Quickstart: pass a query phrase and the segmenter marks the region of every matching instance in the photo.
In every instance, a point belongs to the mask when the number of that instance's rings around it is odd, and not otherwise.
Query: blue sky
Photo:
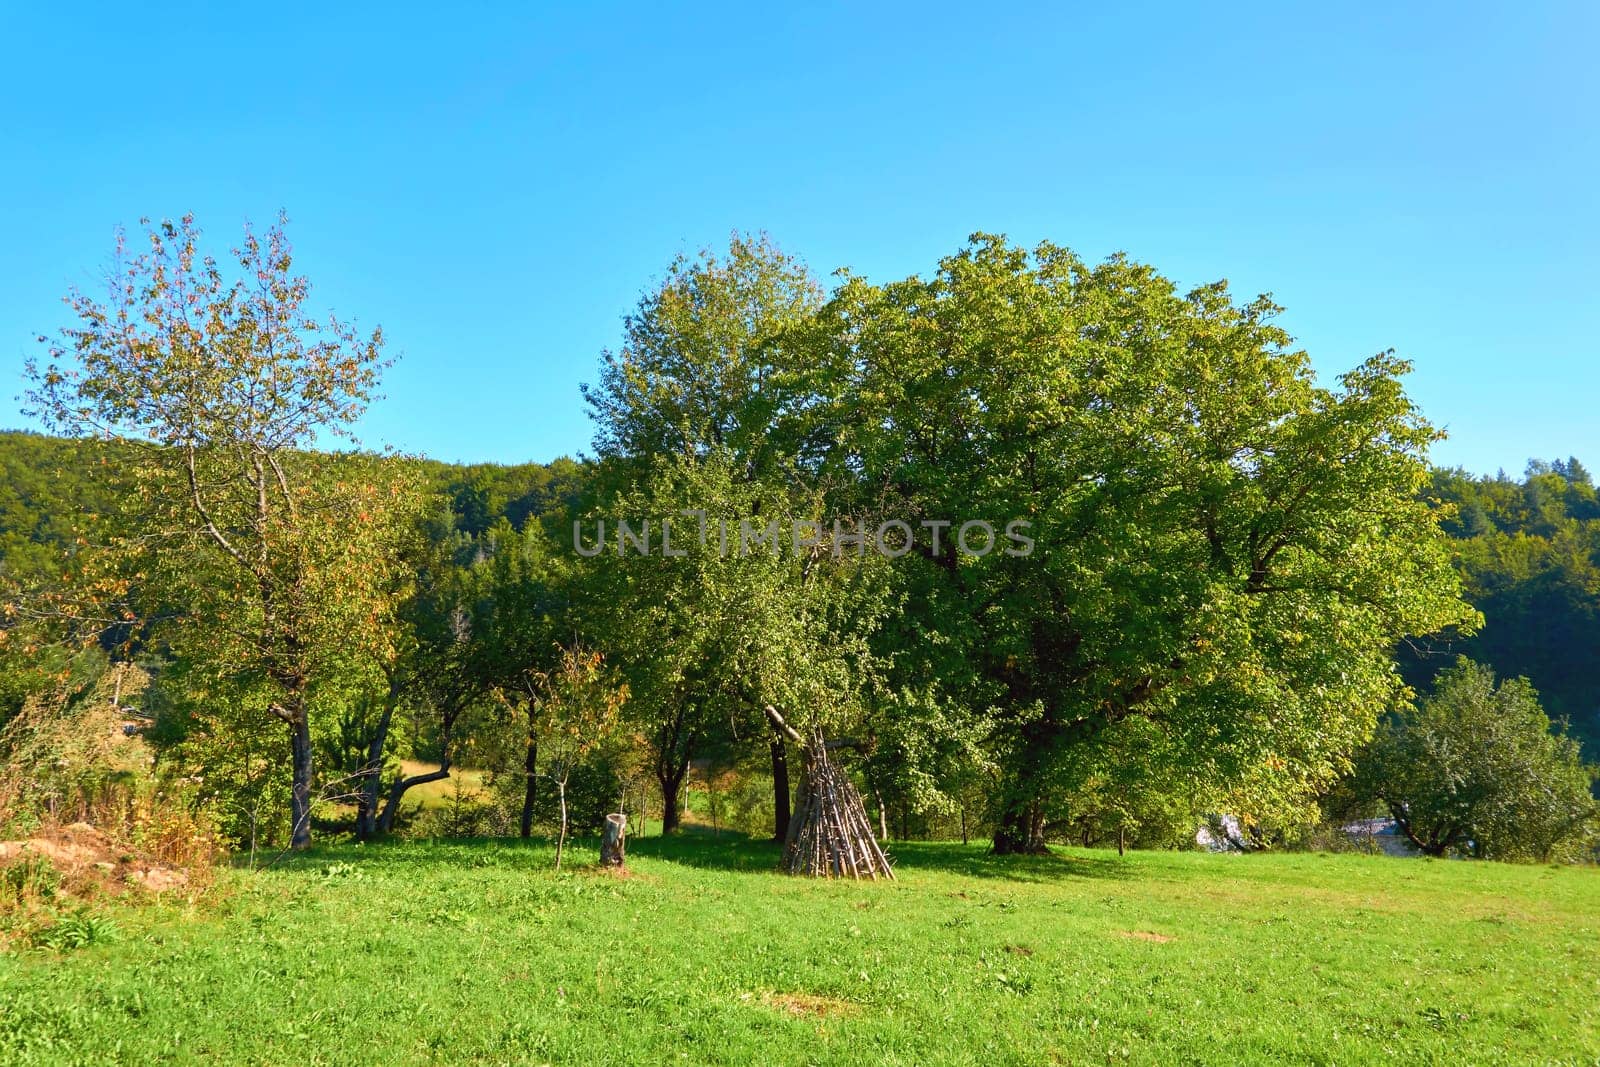
[[[1243,296],[1269,290],[1288,309],[1283,320],[1328,377],[1389,346],[1416,362],[1410,391],[1451,434],[1434,458],[1482,471],[1573,453],[1600,467],[1600,184],[1599,4],[1548,4],[1312,5],[948,5],[793,7],[457,5],[160,5],[0,5],[0,366],[8,425],[35,336],[63,325],[66,287],[95,284],[109,259],[114,225],[190,211],[224,248],[246,217],[265,224],[281,206],[320,303],[386,329],[401,359],[363,428],[364,440],[452,460],[542,460],[586,449],[591,432],[577,395],[626,312],[675,253],[721,242],[734,229],[764,229],[823,274],[843,265],[879,280],[925,271],[977,229],[1067,244],[1094,260],[1122,249],[1188,285],[1226,276]]]

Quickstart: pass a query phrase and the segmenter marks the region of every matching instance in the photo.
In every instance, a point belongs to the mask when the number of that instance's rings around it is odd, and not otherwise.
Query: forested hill
[[[21,581],[53,570],[55,554],[76,536],[74,517],[85,513],[108,514],[116,510],[118,455],[114,448],[98,442],[69,440],[23,431],[0,431],[0,573]],[[562,512],[583,485],[584,465],[564,456],[550,463],[455,465],[433,460],[417,460],[430,487],[450,502],[456,530],[477,537],[503,519],[520,531],[531,517]]]
[[[75,539],[75,518],[84,513],[106,513],[115,506],[114,478],[102,476],[113,461],[104,445],[14,431],[0,431],[0,573],[23,583],[58,571],[57,554]]]
[[[1486,618],[1482,630],[1471,638],[1429,642],[1431,650],[1464,655],[1491,666],[1502,677],[1527,676],[1537,688],[1551,717],[1568,719],[1591,759],[1600,758],[1600,499],[1590,475],[1578,459],[1530,463],[1523,477],[1515,480],[1502,471],[1493,476],[1474,476],[1460,469],[1435,471],[1431,493],[1452,512],[1442,525],[1459,543],[1459,563],[1467,579],[1467,596]],[[1404,655],[1402,661],[1413,684],[1424,685],[1446,657]]]
[[[1401,664],[1412,684],[1426,691],[1434,673],[1461,653],[1490,666],[1501,676],[1526,676],[1535,684],[1552,716],[1568,718],[1592,758],[1600,758],[1600,497],[1588,472],[1577,459],[1531,463],[1523,477],[1475,476],[1461,469],[1435,471],[1430,495],[1449,511],[1442,525],[1458,542],[1469,598],[1485,617],[1484,629],[1472,637],[1435,638],[1401,650]],[[114,507],[116,456],[101,445],[17,431],[0,432],[0,572],[19,581],[50,572],[55,554],[72,540],[74,515],[106,512]],[[586,468],[564,457],[551,463],[459,465],[420,460],[430,485],[449,501],[455,530],[477,537],[502,520],[520,529],[533,517],[562,513],[581,490]]]

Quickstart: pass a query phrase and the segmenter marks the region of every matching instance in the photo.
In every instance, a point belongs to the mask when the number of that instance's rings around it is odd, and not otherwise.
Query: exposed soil
[[[624,865],[618,866],[602,865],[597,863],[573,868],[584,873],[607,877],[619,880],[630,880],[639,879],[645,881],[652,882],[657,880],[648,875],[644,875]]]
[[[855,1015],[860,1011],[859,1005],[839,999],[798,992],[794,993],[769,993],[762,998],[764,1003],[773,1008],[791,1015],[803,1017],[829,1017]]]
[[[129,886],[136,886],[154,894],[188,886],[188,873],[151,862],[118,845],[102,833],[86,823],[74,823],[64,827],[45,831],[28,839],[0,841],[0,868],[26,862],[31,858],[43,858],[57,871],[64,889],[76,895],[100,892],[114,894]]]

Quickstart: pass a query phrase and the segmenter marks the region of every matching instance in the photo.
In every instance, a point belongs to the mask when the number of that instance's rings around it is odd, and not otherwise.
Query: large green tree
[[[855,634],[874,623],[870,594],[854,599],[853,613],[839,607],[866,587],[822,550],[802,560],[793,550],[793,522],[822,519],[816,485],[818,382],[807,369],[806,329],[823,296],[804,266],[763,239],[735,235],[725,253],[679,259],[626,321],[624,345],[603,357],[599,384],[584,391],[597,425],[595,445],[602,461],[589,531],[608,521],[613,551],[594,557],[605,609],[617,625],[605,644],[630,676],[631,714],[646,716],[670,827],[676,819],[676,797],[693,754],[715,736],[733,733],[770,737],[780,837],[789,805],[785,737],[762,724],[761,708],[774,702],[805,729],[857,700],[856,673],[846,668],[856,650]],[[646,558],[615,552],[618,520],[674,522],[681,559]],[[745,554],[739,542],[742,521],[763,531],[776,520],[787,547],[781,552]],[[721,551],[724,536],[734,541],[731,552]]]
[[[1371,358],[1329,388],[1318,386],[1307,358],[1271,320],[1277,310],[1266,298],[1238,304],[1221,283],[1182,293],[1153,269],[1118,256],[1096,267],[1049,243],[1030,252],[982,235],[928,276],[880,286],[849,278],[819,318],[811,365],[835,405],[814,436],[834,443],[831,468],[854,487],[840,508],[896,515],[914,524],[915,548],[902,562],[909,609],[888,635],[901,668],[938,677],[947,697],[993,713],[992,745],[1005,773],[994,843],[997,852],[1041,851],[1050,798],[1070,783],[1073,750],[1132,717],[1153,724],[1180,765],[1214,787],[1248,784],[1258,803],[1289,800],[1334,776],[1379,715],[1404,696],[1389,653],[1399,637],[1471,621],[1433,515],[1416,497],[1427,474],[1426,449],[1436,437],[1398,383],[1407,366],[1388,354]],[[957,534],[963,521],[1027,522],[1033,551],[963,552]]]
[[[595,447],[600,458],[638,465],[662,455],[703,456],[715,448],[737,457],[746,477],[765,477],[792,465],[801,451],[794,431],[808,424],[800,417],[813,403],[809,379],[799,371],[806,353],[793,346],[798,331],[822,303],[823,293],[803,263],[781,251],[765,238],[735,234],[725,252],[675,259],[660,286],[646,293],[624,323],[624,341],[618,350],[603,352],[598,383],[582,390],[596,426]]]

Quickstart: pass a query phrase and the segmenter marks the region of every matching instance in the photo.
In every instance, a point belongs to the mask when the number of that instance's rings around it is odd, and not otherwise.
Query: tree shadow
[[[248,854],[235,854],[229,861],[232,867],[266,873],[281,872],[320,873],[330,877],[340,877],[348,866],[376,872],[431,867],[443,863],[472,868],[495,866],[549,866],[553,860],[555,845],[554,839],[537,837],[526,839],[514,837],[410,838],[389,837],[363,843],[351,840],[321,841],[301,852],[261,852],[253,864]],[[567,838],[566,853],[576,865],[598,854],[599,835]]]
[[[247,852],[230,857],[229,865],[238,869],[255,869],[263,873],[310,873],[339,878],[347,865],[376,873],[453,864],[467,869],[502,866],[549,870],[554,864],[555,838],[536,835],[530,838],[500,837],[382,838],[367,842],[321,840],[302,852],[262,851],[253,864]],[[668,837],[630,835],[625,843],[628,857],[648,857],[705,869],[760,872],[776,871],[781,853],[778,843],[728,830],[718,831],[691,825]],[[565,843],[563,867],[574,871],[593,866],[599,859],[599,834],[569,835]]]
[[[1074,878],[1125,879],[1133,876],[1134,870],[1123,858],[1113,855],[1087,856],[1054,850],[1045,855],[1033,856],[1018,855],[998,856],[992,853],[987,841],[973,843],[901,841],[889,845],[890,860],[897,870],[930,871],[961,876],[1017,882],[1046,883]]]
[[[549,868],[553,861],[554,841],[544,837],[525,838],[390,839],[362,844],[351,842],[321,843],[306,851],[265,857],[256,865],[263,871],[316,873],[339,878],[347,864],[371,871],[392,872],[454,864],[466,869],[489,867]],[[1047,883],[1079,878],[1122,879],[1134,876],[1132,864],[1112,854],[1101,857],[1055,851],[1043,856],[994,856],[986,843],[892,841],[885,847],[895,871],[939,873],[1012,882]],[[778,873],[783,846],[769,838],[691,825],[670,836],[629,837],[626,847],[629,858],[646,858],[698,869],[757,874]],[[565,865],[574,870],[592,866],[598,858],[599,838],[595,834],[567,838]],[[248,859],[236,856],[233,866],[248,867]]]
[[[893,868],[898,871],[925,871],[1015,882],[1047,883],[1072,878],[1124,879],[1134,875],[1131,866],[1119,857],[1074,855],[1056,851],[1044,856],[996,856],[990,853],[988,843],[894,841],[885,846]],[[684,832],[668,837],[633,838],[628,843],[629,856],[645,856],[696,868],[763,873],[778,871],[783,847],[773,840],[726,831],[716,833],[697,827],[685,827]]]
[[[761,873],[776,873],[783,853],[781,845],[769,838],[755,837],[740,832],[727,830],[714,831],[692,824],[669,836],[629,837],[627,844],[628,857],[647,857],[701,869]]]

